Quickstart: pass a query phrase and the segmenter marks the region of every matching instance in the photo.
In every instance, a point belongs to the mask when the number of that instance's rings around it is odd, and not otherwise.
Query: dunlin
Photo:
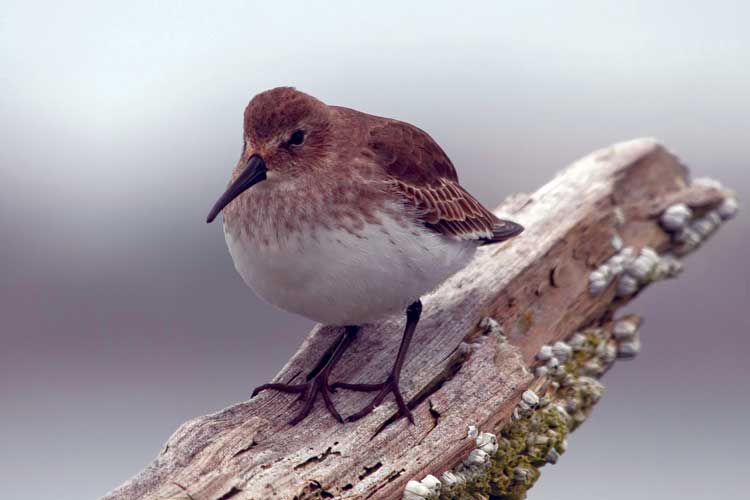
[[[407,123],[327,104],[292,88],[282,86],[256,95],[244,112],[244,146],[228,187],[207,215],[210,223],[223,209],[225,238],[236,268],[248,286],[273,305],[324,324],[346,327],[303,384],[266,384],[255,389],[253,395],[268,389],[299,394],[304,404],[291,423],[296,424],[309,414],[319,394],[333,417],[343,421],[329,393],[337,388],[377,393],[370,403],[346,420],[352,421],[366,416],[392,392],[400,415],[414,420],[399,390],[400,373],[422,309],[420,298],[467,264],[481,245],[500,243],[523,232],[521,225],[495,217],[460,185],[453,164],[429,134]],[[361,325],[406,310],[406,323],[398,354],[389,376],[381,383],[367,384],[329,383],[330,372],[356,337]]]

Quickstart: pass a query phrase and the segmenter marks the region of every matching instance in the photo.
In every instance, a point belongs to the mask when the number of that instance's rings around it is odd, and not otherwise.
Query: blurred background
[[[749,187],[748,144],[750,133],[750,4],[743,2],[642,1],[476,2],[460,6],[454,2],[218,2],[38,2],[5,0],[0,7],[0,479],[4,500],[42,498],[73,500],[99,497],[145,466],[181,422],[248,398],[251,388],[273,377],[313,325],[260,302],[234,271],[219,224],[205,225],[204,216],[223,188],[240,152],[242,110],[253,94],[277,85],[293,85],[328,102],[409,121],[429,131],[451,156],[466,187],[491,207],[513,192],[535,190],[571,161],[609,143],[641,136],[658,136],[690,166],[696,176],[714,176],[746,198]],[[630,364],[620,363],[604,379],[608,391],[589,421],[571,437],[569,450],[558,465],[546,468],[530,499],[747,498],[750,321],[750,277],[746,262],[750,216],[742,213],[689,260],[680,281],[656,284],[629,308],[645,316],[643,354]]]

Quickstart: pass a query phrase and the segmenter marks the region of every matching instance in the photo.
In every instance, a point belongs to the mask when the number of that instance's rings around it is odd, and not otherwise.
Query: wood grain
[[[647,245],[663,252],[670,247],[670,237],[657,224],[658,215],[668,206],[682,200],[698,210],[718,205],[729,194],[720,187],[689,182],[687,170],[676,157],[652,139],[639,139],[600,149],[573,164],[532,195],[514,195],[495,212],[525,225],[526,232],[510,242],[482,249],[470,265],[423,299],[424,310],[402,377],[402,393],[414,405],[415,426],[403,420],[388,421],[396,406],[390,398],[370,416],[355,423],[339,424],[321,407],[295,428],[286,424],[298,404],[293,396],[268,392],[248,401],[187,422],[177,430],[154,461],[133,478],[106,496],[105,500],[227,500],[328,498],[357,499],[399,499],[407,481],[453,468],[475,445],[466,432],[468,423],[492,430],[507,420],[523,391],[535,381],[529,368],[540,346],[565,338],[583,326],[606,319],[627,300],[615,298],[614,285],[596,297],[588,292],[588,274],[615,252],[610,242],[615,233],[636,250]],[[383,380],[396,354],[404,320],[400,316],[367,326],[336,368],[331,379],[352,382],[373,382]],[[281,382],[301,382],[339,333],[333,328],[317,326],[274,380]],[[339,390],[333,397],[343,415],[352,414],[371,396]],[[497,318],[507,338],[483,332],[477,325],[484,315]]]

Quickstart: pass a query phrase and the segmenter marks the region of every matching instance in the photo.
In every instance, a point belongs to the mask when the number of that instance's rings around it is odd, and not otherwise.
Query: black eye
[[[288,141],[288,145],[292,145],[293,146],[302,144],[305,138],[305,134],[304,131],[300,130],[296,130],[291,136]]]

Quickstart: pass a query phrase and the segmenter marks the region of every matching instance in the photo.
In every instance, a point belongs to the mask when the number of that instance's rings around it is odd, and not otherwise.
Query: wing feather
[[[518,224],[496,217],[460,185],[454,166],[444,152],[427,133],[409,124],[392,120],[383,120],[370,128],[367,146],[370,150],[368,156],[375,158],[386,174],[386,182],[401,195],[405,202],[417,210],[426,226],[439,233],[464,240],[480,240],[485,244],[500,242],[518,235],[524,228]]]

